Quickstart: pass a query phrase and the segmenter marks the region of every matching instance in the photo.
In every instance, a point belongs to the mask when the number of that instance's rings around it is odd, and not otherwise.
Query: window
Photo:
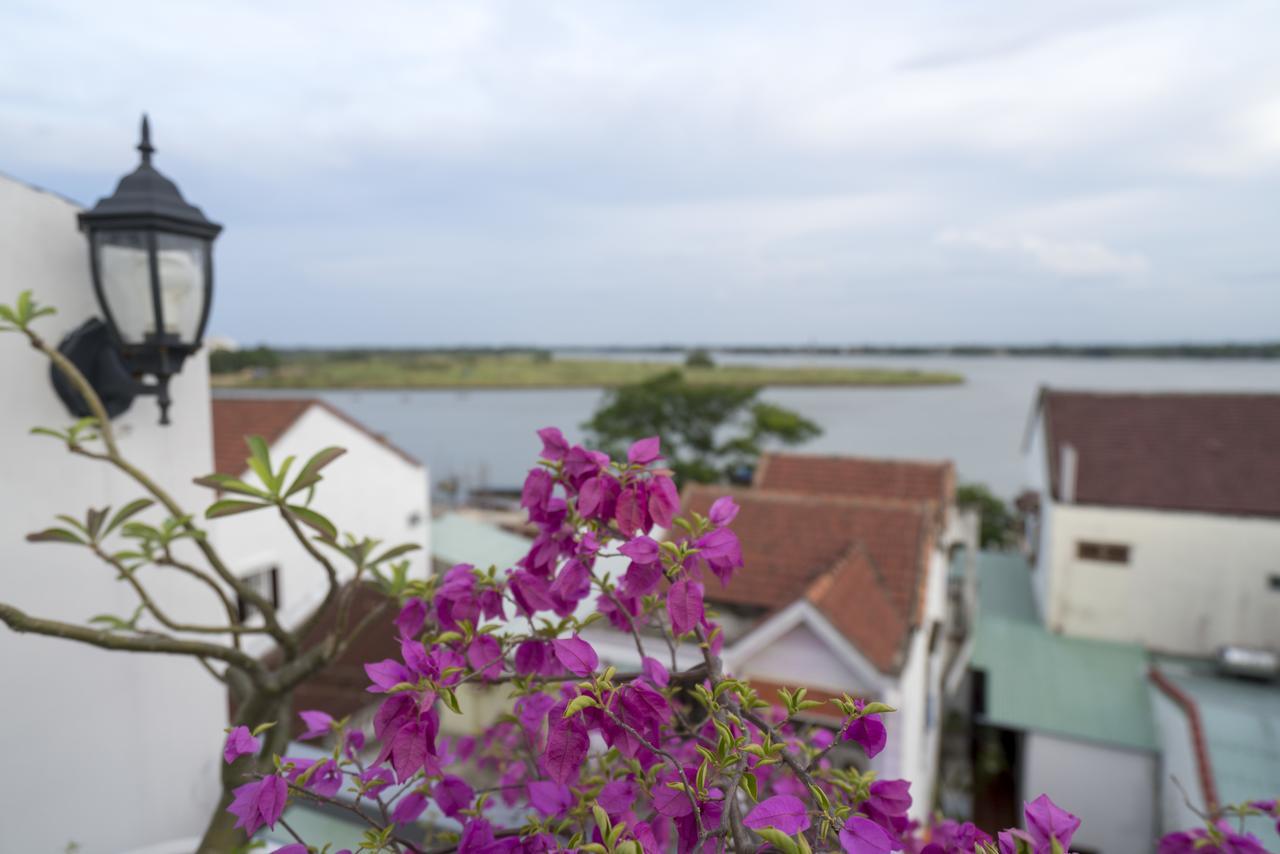
[[[1272,573],[1268,579],[1268,589],[1274,592],[1280,592],[1280,573]]]
[[[279,608],[280,604],[279,589],[279,575],[278,568],[273,566],[245,576],[242,579],[250,589],[266,600],[275,608]],[[253,605],[241,597],[238,597],[238,610],[241,623],[247,622],[250,616],[258,610]]]
[[[1129,564],[1130,549],[1129,545],[1084,541],[1077,541],[1077,555],[1078,559],[1120,564]]]

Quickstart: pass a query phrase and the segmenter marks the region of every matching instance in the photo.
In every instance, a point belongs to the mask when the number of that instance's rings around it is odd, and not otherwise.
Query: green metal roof
[[[1021,555],[980,551],[977,556],[979,610],[970,667],[985,672],[985,723],[1020,730],[1034,731],[1152,752],[1157,747],[1146,677],[1147,657],[1141,646],[1060,636],[1047,632],[1039,621],[1030,582],[1030,569]]]
[[[1198,708],[1220,801],[1225,805],[1255,799],[1274,797],[1280,792],[1280,685],[1215,675],[1212,663],[1162,658],[1157,661],[1161,670],[1193,700]],[[1273,822],[1259,818],[1250,828],[1264,837]]]
[[[528,552],[532,541],[492,524],[470,516],[454,513],[447,513],[433,520],[430,534],[432,557],[449,564],[468,563],[481,567],[496,566],[500,569],[510,568]]]
[[[976,556],[979,613],[984,617],[1002,618],[1023,622],[1039,623],[1038,611],[1031,583],[1031,569],[1024,557],[1019,553],[979,551]]]

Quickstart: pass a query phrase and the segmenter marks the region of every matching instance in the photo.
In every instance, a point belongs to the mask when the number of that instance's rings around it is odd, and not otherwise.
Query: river
[[[715,355],[719,362],[876,366],[951,371],[963,374],[966,382],[955,386],[873,388],[769,388],[761,396],[800,413],[821,425],[824,434],[801,448],[807,452],[955,460],[961,480],[982,482],[1008,498],[1020,489],[1025,468],[1020,445],[1037,391],[1041,385],[1073,389],[1148,391],[1280,391],[1280,362],[1260,360],[1127,359],[903,356],[830,357],[810,355],[746,356]],[[465,487],[518,485],[540,446],[534,430],[556,424],[573,440],[602,398],[602,391],[587,389],[529,390],[308,390],[304,392],[220,390],[217,396],[321,396],[427,463],[433,482],[457,477]]]

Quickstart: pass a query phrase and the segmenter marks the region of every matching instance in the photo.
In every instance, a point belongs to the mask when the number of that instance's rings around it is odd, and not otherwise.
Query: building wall
[[[274,466],[291,454],[298,458],[292,471],[296,472],[312,454],[328,446],[346,447],[347,453],[326,467],[311,506],[334,522],[340,532],[380,539],[382,549],[405,542],[415,542],[423,548],[406,556],[412,577],[425,578],[429,570],[429,537],[430,517],[428,476],[425,467],[415,465],[319,405],[308,409],[270,448]],[[213,529],[215,538],[234,572],[244,575],[274,566],[279,567],[281,607],[286,620],[301,619],[319,604],[328,588],[324,571],[305,550],[274,511],[261,511],[219,519]],[[349,578],[350,564],[330,550],[319,548],[335,558],[334,568]]]
[[[1082,824],[1073,841],[1072,850],[1087,849],[1103,854],[1138,854],[1155,851],[1157,835],[1155,796],[1158,769],[1155,755],[1032,732],[1026,734],[1023,752],[1023,798],[1029,801],[1047,792],[1055,803],[1081,818]]]
[[[1199,826],[1203,821],[1187,803],[1187,797],[1201,811],[1207,812],[1204,800],[1189,722],[1181,707],[1160,691],[1151,691],[1153,715],[1161,749],[1159,778],[1159,827],[1162,834]],[[1186,790],[1186,794],[1173,782],[1175,778]]]
[[[1271,647],[1280,646],[1280,592],[1270,588],[1269,579],[1280,571],[1280,520],[1060,504],[1054,506],[1047,559],[1052,567],[1050,606],[1045,615],[1050,629],[1080,636],[1141,643],[1156,650],[1197,655],[1210,655],[1222,644],[1240,644]],[[1079,540],[1125,544],[1130,548],[1128,564],[1081,560],[1076,555]]]
[[[227,716],[223,689],[191,659],[104,651],[60,639],[16,634],[0,624],[0,684],[5,688],[0,754],[6,758],[0,780],[0,853],[21,854],[61,852],[74,840],[83,854],[107,854],[201,831],[217,799],[219,749]],[[85,507],[119,506],[141,495],[140,489],[102,463],[71,456],[57,440],[28,434],[32,426],[66,427],[74,420],[51,390],[47,363],[16,334],[0,334],[0,362],[6,370],[0,420],[0,599],[34,615],[80,623],[97,614],[131,615],[137,604],[128,587],[84,551],[64,545],[26,543],[24,534],[52,525],[57,512],[82,516]],[[75,204],[0,175],[0,301],[11,304],[20,290],[31,289],[39,302],[57,307],[58,314],[38,321],[37,329],[53,343],[98,311],[89,276],[86,240],[77,230]],[[161,428],[154,399],[142,397],[114,424],[123,452],[188,507],[204,497],[190,479],[211,469],[211,426],[206,358],[198,353],[171,384],[173,425]],[[152,570],[142,576],[158,601],[176,617],[215,620],[220,611],[209,592],[193,580]]]

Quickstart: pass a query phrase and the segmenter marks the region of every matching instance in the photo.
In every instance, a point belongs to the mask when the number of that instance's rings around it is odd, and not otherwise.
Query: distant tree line
[[[210,353],[209,360],[210,371],[214,374],[236,373],[249,369],[275,369],[281,362],[281,357],[277,352],[266,346],[260,346],[251,349],[231,350],[215,350]]]

